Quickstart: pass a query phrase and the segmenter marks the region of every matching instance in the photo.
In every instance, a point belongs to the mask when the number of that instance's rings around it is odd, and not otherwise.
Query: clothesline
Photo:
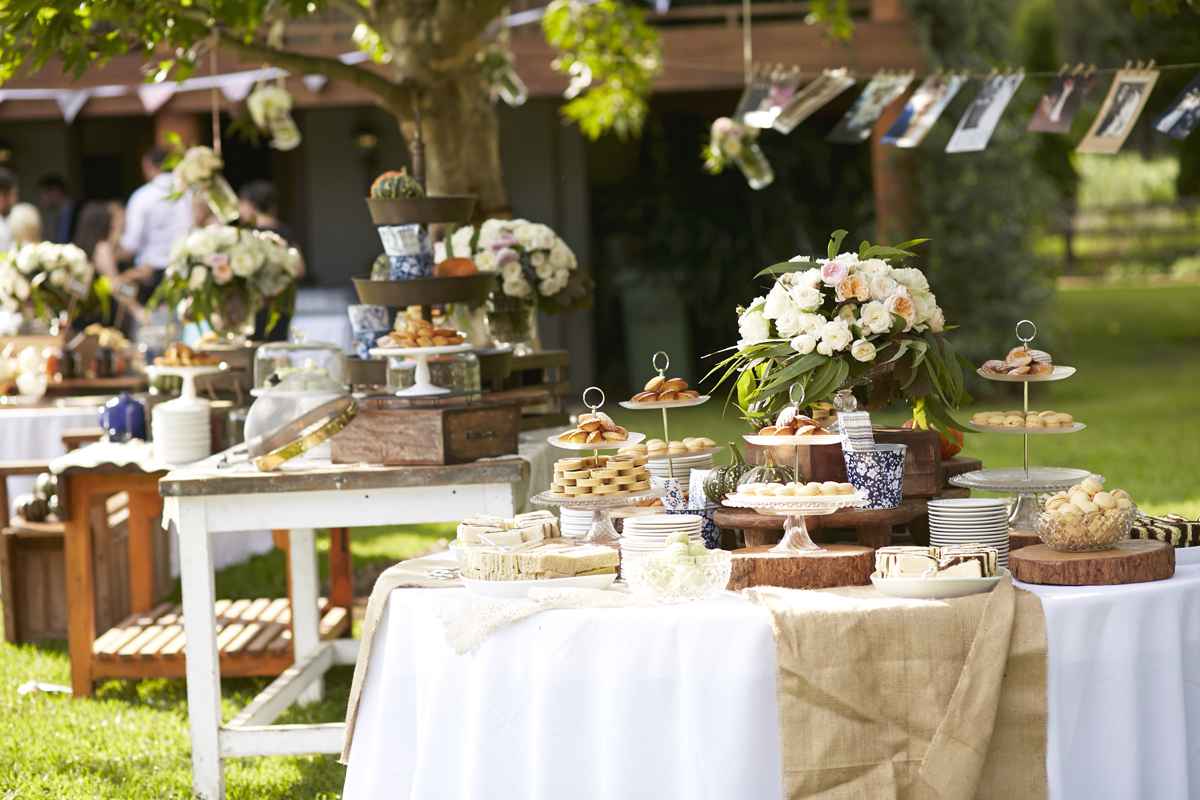
[[[970,79],[985,79],[993,75],[1022,71],[1016,67],[1007,67],[985,72],[956,70],[952,68],[922,72],[904,69],[882,70],[867,72],[847,70],[849,76],[861,81],[871,78],[880,71],[902,73],[913,72],[916,80],[939,73],[962,75]],[[718,74],[743,75],[743,67],[716,65],[671,59],[667,65]],[[1200,70],[1200,62],[1188,62],[1172,64],[1162,64],[1142,62],[1144,68],[1160,71],[1187,70]],[[1098,67],[1084,64],[1081,71],[1096,75],[1115,74],[1124,69],[1137,68],[1139,62],[1131,61],[1128,66],[1108,67]],[[1064,69],[1049,71],[1023,71],[1026,78],[1051,78],[1074,72],[1079,65],[1071,64]],[[840,67],[834,66],[815,70],[802,69],[795,65],[781,63],[777,66],[782,69],[793,67],[802,75],[819,75],[826,69],[836,69]],[[775,66],[771,62],[757,62],[756,68]]]

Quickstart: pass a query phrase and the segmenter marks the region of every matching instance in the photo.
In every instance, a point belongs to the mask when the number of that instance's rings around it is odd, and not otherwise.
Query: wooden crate
[[[360,401],[358,415],[331,443],[332,460],[336,463],[366,463],[396,466],[460,464],[480,459],[517,453],[521,406],[515,403],[473,402],[460,398],[429,401],[418,406],[408,399],[396,397],[372,397]]]

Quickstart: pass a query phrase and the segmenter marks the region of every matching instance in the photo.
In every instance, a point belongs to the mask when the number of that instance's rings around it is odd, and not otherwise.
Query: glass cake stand
[[[868,504],[868,499],[857,492],[852,495],[834,495],[815,497],[765,497],[733,494],[725,498],[724,504],[731,507],[750,508],[760,514],[785,517],[784,534],[779,543],[769,550],[774,553],[793,554],[824,549],[812,541],[806,525],[806,517],[828,515],[844,508],[861,508]]]
[[[1103,483],[1104,477],[1083,469],[1052,467],[1030,467],[1028,468],[986,469],[973,471],[952,477],[949,482],[958,487],[976,490],[1015,494],[1015,499],[1010,510],[1009,523],[1012,528],[1025,531],[1034,531],[1040,508],[1036,494],[1064,490],[1092,476]]]
[[[659,491],[652,489],[646,491],[622,495],[606,496],[573,497],[555,494],[549,491],[542,492],[530,498],[532,504],[545,507],[564,507],[584,511],[594,511],[592,524],[582,541],[586,543],[616,546],[619,541],[619,536],[612,524],[610,516],[611,510],[628,506],[661,496]]]

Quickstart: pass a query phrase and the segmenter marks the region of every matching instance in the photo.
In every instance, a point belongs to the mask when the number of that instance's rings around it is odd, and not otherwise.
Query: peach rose
[[[852,299],[864,302],[870,299],[870,293],[867,281],[859,274],[855,273],[848,276],[836,286],[836,298],[839,303]]]

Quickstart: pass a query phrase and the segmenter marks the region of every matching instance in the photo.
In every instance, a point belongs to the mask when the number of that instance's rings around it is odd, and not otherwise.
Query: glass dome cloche
[[[289,342],[275,342],[262,344],[256,351],[254,362],[254,392],[256,396],[264,390],[278,388],[285,378],[290,391],[326,393],[332,391],[344,391],[348,384],[348,373],[345,354],[341,348],[331,343],[306,340],[302,333],[296,332]]]

